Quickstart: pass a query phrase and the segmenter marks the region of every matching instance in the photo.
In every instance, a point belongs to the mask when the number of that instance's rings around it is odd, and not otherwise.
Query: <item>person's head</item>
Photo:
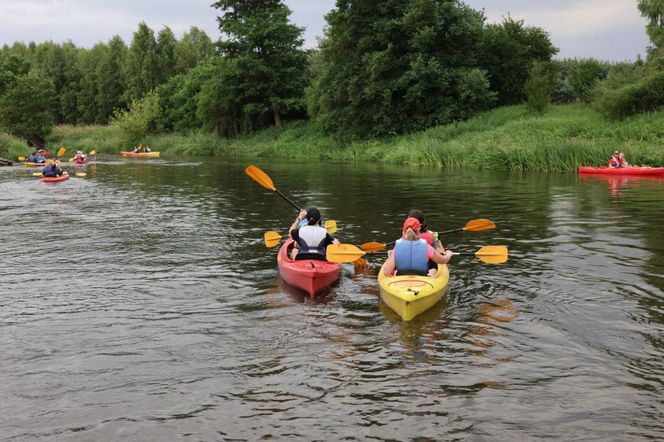
[[[624,153],[622,152],[619,153],[619,158],[622,159],[624,159]]]
[[[77,150],[77,154],[82,154],[83,152],[81,150]]]
[[[612,157],[619,158],[619,156],[621,152],[619,150],[615,150],[612,156]]]
[[[307,213],[306,218],[308,226],[309,225],[315,225],[320,223],[321,217],[319,209],[315,207],[311,207],[307,209],[306,208]]]
[[[425,223],[425,219],[423,211],[417,209],[413,209],[408,213],[408,218],[414,218],[418,220],[420,223],[422,231],[426,228]]]
[[[402,237],[407,240],[413,241],[419,238],[419,233],[421,228],[421,224],[418,219],[413,217],[409,217],[404,221],[402,231]]]

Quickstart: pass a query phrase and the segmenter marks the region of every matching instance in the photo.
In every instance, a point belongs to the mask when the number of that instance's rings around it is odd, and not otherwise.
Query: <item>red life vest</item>
[[[429,245],[434,246],[435,237],[434,236],[434,232],[430,230],[426,230],[428,231],[420,232],[420,237],[421,239],[425,239]]]

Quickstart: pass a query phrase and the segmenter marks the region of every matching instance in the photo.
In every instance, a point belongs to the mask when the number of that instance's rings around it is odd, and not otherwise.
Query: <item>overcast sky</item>
[[[178,38],[193,25],[202,28],[214,41],[220,37],[215,18],[217,10],[210,7],[212,0],[0,0],[0,45],[17,41],[47,41],[62,42],[70,40],[79,46],[89,47],[100,41],[106,42],[117,33],[129,44],[140,21],[144,21],[156,32],[167,24]],[[593,57],[605,60],[634,60],[638,54],[643,55],[649,42],[645,32],[645,19],[640,16],[635,0],[568,0],[546,1],[518,0],[466,0],[467,4],[477,9],[484,9],[489,22],[497,22],[509,14],[516,19],[523,19],[527,25],[540,26],[549,32],[554,45],[561,49],[557,58],[576,57]],[[324,15],[335,6],[335,0],[284,0],[293,12],[291,20],[305,29],[306,47],[315,47],[317,37],[321,36],[325,25]]]

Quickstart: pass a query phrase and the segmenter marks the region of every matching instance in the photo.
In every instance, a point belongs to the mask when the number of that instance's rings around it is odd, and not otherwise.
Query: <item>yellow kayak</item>
[[[121,156],[132,157],[141,157],[156,158],[160,156],[160,152],[156,151],[146,152],[133,152],[121,151],[120,154]]]
[[[427,310],[440,301],[445,292],[449,279],[449,272],[447,265],[439,264],[437,273],[434,277],[413,275],[391,276],[384,275],[382,266],[378,275],[378,280],[383,301],[404,320],[408,321]]]

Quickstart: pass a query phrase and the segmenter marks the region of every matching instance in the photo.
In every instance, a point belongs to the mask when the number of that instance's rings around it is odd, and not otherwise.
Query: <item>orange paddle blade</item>
[[[62,146],[57,152],[56,158],[58,157],[62,157],[66,152],[66,150],[64,146]]]
[[[326,255],[326,259],[331,262],[337,262],[341,263],[348,262],[352,262],[364,256],[366,253],[355,246],[350,244],[332,244],[327,247]]]
[[[485,246],[478,250],[475,254],[480,260],[486,263],[496,264],[505,263],[508,259],[508,248],[505,246]]]
[[[270,248],[274,247],[279,244],[280,240],[281,242],[282,237],[278,232],[274,231],[269,231],[264,234],[264,240],[266,247]]]
[[[263,187],[268,189],[274,192],[276,189],[270,177],[258,167],[254,165],[250,165],[245,169],[245,173],[253,179]]]
[[[360,249],[361,249],[367,252],[380,251],[385,250],[386,248],[386,244],[384,243],[373,242],[369,242],[361,245],[360,244]]]
[[[467,223],[463,229],[465,231],[480,231],[492,229],[496,228],[496,225],[491,221],[487,219],[475,219],[477,220],[472,220]]]

